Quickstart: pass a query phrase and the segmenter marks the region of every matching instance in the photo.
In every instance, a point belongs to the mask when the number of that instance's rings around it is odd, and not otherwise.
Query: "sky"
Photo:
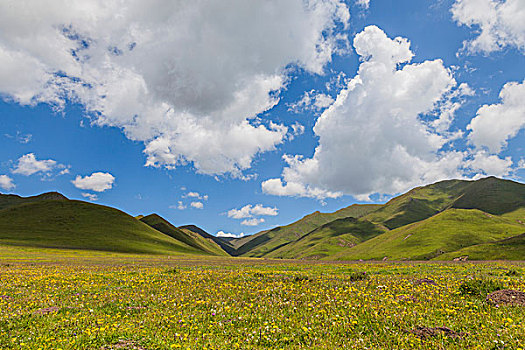
[[[354,203],[383,202],[414,187],[446,179],[475,179],[492,175],[524,182],[525,172],[525,0],[270,0],[122,1],[112,0],[8,0],[0,2],[0,192],[26,196],[56,190],[71,198],[116,207],[132,215],[157,213],[176,225],[195,224],[215,235],[242,236],[292,222],[314,211],[330,212]]]

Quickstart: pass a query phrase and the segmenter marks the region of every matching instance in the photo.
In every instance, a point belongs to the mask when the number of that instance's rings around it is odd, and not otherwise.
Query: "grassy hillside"
[[[160,232],[165,234],[198,250],[205,254],[228,256],[228,254],[217,245],[214,241],[203,238],[200,235],[188,230],[182,230],[176,227],[166,220],[157,214],[151,214],[141,218],[140,221],[141,221]]]
[[[386,231],[384,227],[369,222],[369,221],[349,217],[335,220],[323,225],[298,239],[266,255],[267,258],[308,259],[317,259],[334,255],[364,241],[372,238]]]
[[[12,205],[0,211],[0,245],[12,245],[40,247],[97,250],[119,252],[162,254],[200,253],[197,249],[163,234],[123,212],[113,208],[79,201],[63,200],[38,200],[19,205]]]
[[[229,255],[233,255],[236,249],[230,242],[230,240],[219,237],[213,236],[197,226],[193,225],[185,225],[178,228],[185,232],[191,232],[198,235],[207,240],[211,240]]]
[[[57,192],[49,192],[38,195],[29,197],[22,197],[17,195],[9,194],[0,194],[0,210],[10,207],[28,203],[37,202],[47,200],[69,200],[64,196]]]
[[[525,233],[493,243],[487,243],[475,245],[442,255],[433,260],[452,260],[458,257],[468,256],[468,260],[525,260]],[[523,232],[525,232],[525,227],[524,226]]]
[[[521,207],[525,207],[525,185],[508,180],[504,180],[493,177],[489,177],[475,181],[455,180],[448,180],[422,187],[417,187],[406,193],[394,198],[377,210],[365,216],[367,220],[377,223],[381,223],[390,229],[394,229],[412,223],[426,219],[448,208],[469,209],[477,209],[495,215],[499,215],[513,211]]]
[[[474,209],[450,209],[425,220],[392,230],[371,239],[330,258],[338,260],[379,259],[386,257],[392,260],[410,259],[415,260],[422,260],[435,258],[444,253],[456,251],[465,247],[489,242],[493,242],[523,233],[525,226],[516,222]]]
[[[295,241],[310,232],[327,223],[340,218],[351,217],[358,218],[371,212],[377,209],[381,205],[370,204],[364,205],[354,204],[354,205],[344,208],[333,213],[321,213],[318,211],[306,216],[300,220],[286,226],[275,228],[271,230],[261,232],[243,239],[242,243],[237,250],[236,255],[240,255],[252,257],[261,257],[291,242]]]

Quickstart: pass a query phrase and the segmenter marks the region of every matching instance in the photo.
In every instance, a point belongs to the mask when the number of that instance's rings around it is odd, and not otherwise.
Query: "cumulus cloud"
[[[233,238],[239,238],[244,237],[244,233],[237,234],[222,232],[224,231],[220,231],[216,233],[217,238],[218,237]]]
[[[15,183],[14,185],[13,179],[6,175],[0,175],[0,188],[4,189],[5,190],[11,190],[15,188]]]
[[[190,203],[191,207],[198,209],[202,209],[204,208],[204,204],[202,202],[194,201]]]
[[[85,198],[89,199],[91,201],[96,201],[98,200],[98,196],[96,194],[86,193],[82,193],[81,195]]]
[[[451,9],[453,18],[458,24],[479,28],[478,35],[474,40],[464,42],[464,48],[471,53],[479,52],[488,53],[500,50],[507,46],[513,46],[525,53],[525,2],[521,0],[456,0]]]
[[[42,173],[44,174],[49,173],[58,166],[57,162],[51,159],[45,160],[37,160],[34,153],[29,153],[24,155],[19,158],[17,163],[15,167],[12,171],[13,173],[27,176],[32,175],[36,173]]]
[[[466,167],[472,171],[476,173],[475,178],[478,178],[491,175],[500,177],[510,175],[513,171],[513,163],[511,157],[501,158],[496,155],[491,155],[484,151],[478,151],[471,159],[466,162]]]
[[[248,226],[256,226],[266,221],[262,218],[254,218],[250,219],[242,220],[241,225]]]
[[[165,166],[169,168],[191,163],[198,173],[242,175],[242,171],[249,168],[256,154],[271,150],[286,139],[288,128],[256,117],[278,104],[280,91],[287,85],[290,64],[319,75],[333,55],[346,49],[345,37],[335,32],[336,26],[348,26],[350,14],[342,0],[233,0],[187,1],[154,0],[149,2],[134,0],[125,3],[115,0],[61,0],[42,2],[21,0],[0,3],[0,94],[15,102],[26,105],[48,103],[60,110],[70,100],[83,104],[95,124],[120,127],[129,139],[144,142],[148,166]]]
[[[207,195],[201,195],[200,193],[196,192],[189,192],[182,196],[182,198],[193,198],[203,200],[208,200],[209,196]]]
[[[410,64],[413,56],[408,39],[399,37],[391,39],[377,26],[369,26],[355,36],[354,47],[361,60],[357,75],[349,81],[331,106],[324,111],[316,123],[314,130],[320,141],[312,158],[285,155],[284,159],[288,165],[283,171],[282,178],[270,179],[262,183],[262,190],[267,194],[319,198],[335,198],[345,193],[363,198],[373,193],[388,194],[398,193],[416,185],[461,176],[460,170],[465,154],[455,151],[443,151],[443,147],[450,139],[450,135],[443,131],[453,118],[453,112],[444,100],[459,97],[453,92],[458,88],[450,70],[439,59]],[[449,110],[448,121],[435,124],[435,120],[440,118],[440,105]],[[463,86],[464,93],[470,92]]]
[[[109,173],[95,172],[88,176],[83,176],[77,175],[75,179],[72,182],[76,188],[84,190],[89,190],[97,192],[103,192],[109,189],[111,189],[115,180],[115,177]]]
[[[227,216],[230,218],[239,219],[250,218],[254,216],[278,216],[278,209],[275,207],[265,207],[261,204],[252,205],[248,204],[239,209],[232,209],[227,212]]]
[[[478,109],[476,116],[466,128],[471,131],[468,137],[469,141],[478,148],[486,148],[493,153],[498,153],[507,146],[507,141],[516,136],[521,129],[525,128],[525,79],[521,84],[517,82],[510,82],[504,85],[499,96],[501,100],[500,104],[485,105]]]

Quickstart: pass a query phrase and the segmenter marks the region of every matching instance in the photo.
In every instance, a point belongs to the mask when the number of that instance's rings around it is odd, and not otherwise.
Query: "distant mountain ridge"
[[[0,245],[71,249],[98,250],[116,252],[158,254],[196,254],[212,256],[233,256],[281,259],[348,260],[449,260],[460,257],[474,259],[502,259],[525,260],[525,184],[509,180],[488,177],[477,180],[447,180],[415,188],[382,204],[355,204],[331,213],[314,212],[295,222],[241,238],[225,238],[213,236],[195,225],[176,226],[157,214],[131,216],[117,209],[82,201],[70,200],[58,192],[51,192],[29,197],[0,194]]]

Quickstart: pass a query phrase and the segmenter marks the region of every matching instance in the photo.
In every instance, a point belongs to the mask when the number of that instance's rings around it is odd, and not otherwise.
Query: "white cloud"
[[[516,136],[521,129],[525,128],[525,79],[521,84],[517,82],[510,82],[504,85],[500,93],[501,104],[485,105],[478,109],[476,117],[472,119],[470,123],[466,128],[471,131],[468,137],[469,141],[478,148],[486,148],[493,153],[498,153],[507,146],[507,141]]]
[[[244,233],[237,234],[222,232],[224,231],[220,231],[216,233],[217,238],[218,237],[233,238],[239,238],[244,237]]]
[[[182,198],[193,198],[207,201],[209,197],[208,195],[201,195],[200,193],[196,192],[189,192],[182,196]]]
[[[76,188],[84,190],[89,190],[97,192],[103,192],[109,189],[111,189],[115,180],[115,177],[109,173],[95,172],[88,176],[83,176],[77,175],[75,179],[72,182]]]
[[[85,198],[89,199],[91,201],[96,201],[98,200],[98,196],[96,194],[86,193],[82,193],[81,195]]]
[[[182,201],[178,201],[178,204],[176,205],[172,205],[168,207],[172,209],[182,210],[186,209],[186,205],[184,205]]]
[[[26,144],[30,142],[32,139],[32,134],[24,134],[17,130],[16,135],[4,134],[5,137],[12,139],[14,139],[18,142],[22,144]]]
[[[204,208],[204,204],[201,202],[195,201],[190,203],[191,207],[198,209],[202,209]]]
[[[459,24],[479,28],[479,35],[473,40],[464,42],[464,48],[471,53],[479,52],[488,53],[500,50],[507,46],[513,46],[525,53],[525,2],[522,0],[456,0],[451,10],[453,15],[453,19]]]
[[[266,221],[262,218],[254,218],[250,219],[242,220],[241,225],[250,226],[256,226]]]
[[[370,4],[370,0],[357,0],[355,1],[358,6],[362,6],[363,8],[368,9]]]
[[[319,111],[331,105],[335,101],[332,97],[326,94],[321,93],[317,93],[314,89],[310,91],[305,91],[301,99],[294,103],[288,105],[288,110],[297,113],[301,113],[305,111]]]
[[[37,173],[49,173],[58,166],[56,161],[51,159],[45,160],[37,160],[33,152],[28,154],[21,156],[12,172],[16,174],[19,174],[27,176]]]
[[[312,158],[304,158],[300,156],[284,156],[288,165],[283,171],[281,179],[271,179],[262,183],[262,190],[268,194],[319,198],[336,198],[344,193],[364,198],[373,193],[388,194],[398,193],[414,186],[443,179],[462,176],[460,170],[465,155],[461,152],[441,150],[451,136],[443,130],[453,117],[453,112],[444,100],[458,97],[453,92],[457,84],[450,70],[446,68],[440,59],[410,64],[413,55],[408,40],[400,37],[391,40],[379,27],[369,26],[355,36],[354,46],[362,61],[357,74],[338,95],[334,104],[322,113],[314,128],[314,132],[319,138],[319,143]],[[433,125],[433,117],[438,119],[442,116],[435,113],[441,107],[449,110],[448,121]],[[463,85],[463,93],[469,92]]]
[[[492,175],[500,177],[509,175],[513,171],[512,167],[513,163],[510,156],[503,159],[498,157],[497,155],[491,155],[484,151],[480,151],[475,154],[472,159],[466,162],[466,167],[471,169],[473,171],[478,173],[475,178]]]
[[[248,204],[239,209],[232,209],[227,212],[227,216],[230,218],[239,219],[250,218],[254,216],[278,216],[278,209],[275,207],[265,207],[261,204],[252,205]]]
[[[15,188],[15,183],[14,185],[13,179],[6,175],[0,175],[0,188],[4,189],[5,190],[11,190]]]
[[[186,1],[155,0],[148,2],[133,0],[125,3],[115,0],[60,0],[41,2],[21,0],[0,3],[0,94],[20,104],[48,103],[61,110],[68,99],[83,104],[96,124],[120,127],[129,139],[144,142],[148,166],[165,166],[170,168],[191,162],[199,173],[242,175],[242,171],[249,168],[256,154],[271,150],[286,139],[287,128],[255,117],[274,106],[279,100],[279,91],[287,85],[290,64],[295,65],[310,73],[321,74],[333,55],[346,48],[345,37],[335,33],[336,25],[348,26],[350,14],[342,0],[232,0]]]

